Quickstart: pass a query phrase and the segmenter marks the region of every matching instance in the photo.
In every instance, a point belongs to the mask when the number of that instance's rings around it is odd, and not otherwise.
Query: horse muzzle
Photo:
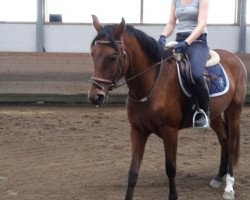
[[[104,91],[100,91],[98,90],[97,92],[93,92],[91,89],[88,93],[88,98],[92,104],[98,107],[103,105],[106,104],[108,96],[107,95]]]

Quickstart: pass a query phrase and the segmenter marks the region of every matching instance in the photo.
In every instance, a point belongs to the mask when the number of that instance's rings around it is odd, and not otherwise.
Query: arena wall
[[[93,66],[92,60],[89,53],[52,53],[48,52],[40,53],[16,52],[0,52],[0,102],[4,103],[17,102],[39,102],[82,103],[88,103],[87,97],[88,89],[89,89]],[[110,95],[109,102],[124,103],[127,92],[127,87],[124,86],[118,90],[117,90]],[[249,74],[250,70],[250,54],[238,54],[245,64]]]

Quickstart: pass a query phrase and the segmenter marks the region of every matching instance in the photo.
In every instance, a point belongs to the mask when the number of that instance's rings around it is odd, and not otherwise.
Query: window
[[[210,3],[209,10],[208,23],[213,24],[231,24],[235,23],[235,18],[236,0],[210,0],[209,3]]]
[[[153,0],[144,0],[143,5],[143,9],[144,13],[143,14],[143,23],[161,23],[165,24],[169,21],[168,20],[170,13],[170,9],[172,0],[154,0],[153,4],[152,1]]]
[[[209,8],[208,23],[213,24],[233,24],[235,21],[236,0],[210,0],[209,3],[210,3]],[[172,0],[154,0],[152,4],[152,0],[143,0],[144,4],[143,22],[146,23],[166,23],[168,20],[170,12],[170,7]]]
[[[8,22],[12,21],[17,22],[34,22],[36,21],[37,13],[37,1],[35,0],[0,0],[0,21],[4,21]]]
[[[172,0],[117,0],[46,0],[45,11],[45,19],[48,23],[50,14],[58,14],[62,15],[62,22],[77,23],[91,23],[92,21],[91,14],[95,14],[100,19],[101,23],[108,23],[119,22],[123,16],[127,23],[140,23],[141,11],[141,2],[143,2],[143,23],[167,23],[170,11],[170,7]],[[22,22],[36,22],[37,0],[0,0],[0,21],[4,21],[11,22],[9,21]],[[213,24],[233,24],[235,21],[235,12],[238,0],[210,0],[208,23]],[[250,24],[250,3],[247,1],[247,23]]]
[[[62,22],[84,23],[88,22],[92,22],[91,14],[94,14],[100,19],[101,23],[107,23],[120,22],[122,17],[124,17],[125,21],[129,23],[140,23],[140,0],[120,0],[119,3],[115,0],[56,0],[46,0],[46,21],[49,21],[49,14],[62,14]]]

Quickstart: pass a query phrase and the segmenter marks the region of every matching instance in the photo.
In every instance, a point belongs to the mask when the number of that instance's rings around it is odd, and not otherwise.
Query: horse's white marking
[[[226,182],[226,186],[223,196],[224,199],[229,200],[233,200],[234,198],[234,193],[233,186],[235,181],[234,177],[232,177],[228,174],[227,173]]]

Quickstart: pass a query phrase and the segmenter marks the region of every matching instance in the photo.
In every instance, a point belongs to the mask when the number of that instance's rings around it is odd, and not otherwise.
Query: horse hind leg
[[[222,182],[222,178],[226,175],[226,187],[222,198],[229,200],[234,199],[235,194],[233,189],[234,181],[235,183],[233,172],[234,166],[237,165],[239,157],[239,152],[240,130],[240,117],[242,109],[242,106],[231,106],[224,113],[225,117],[224,121],[221,115],[216,118],[216,119],[211,122],[212,129],[216,132],[219,142],[221,146],[221,158],[219,170],[217,175],[213,179],[210,183],[210,187],[216,188],[220,187]]]
[[[218,188],[220,187],[222,182],[222,178],[227,174],[228,160],[227,142],[228,138],[228,134],[227,125],[224,121],[221,115],[218,116],[218,117],[211,122],[211,126],[217,135],[217,137],[221,147],[221,153],[219,170],[216,176],[211,180],[210,185],[210,186],[214,188]]]
[[[233,188],[234,180],[234,176],[233,172],[234,168],[238,163],[239,158],[240,142],[240,118],[242,110],[242,104],[234,104],[229,107],[225,112],[225,117],[228,124],[228,139],[227,143],[228,155],[228,168],[226,180],[226,187],[223,195],[224,199],[234,199],[234,192]]]

